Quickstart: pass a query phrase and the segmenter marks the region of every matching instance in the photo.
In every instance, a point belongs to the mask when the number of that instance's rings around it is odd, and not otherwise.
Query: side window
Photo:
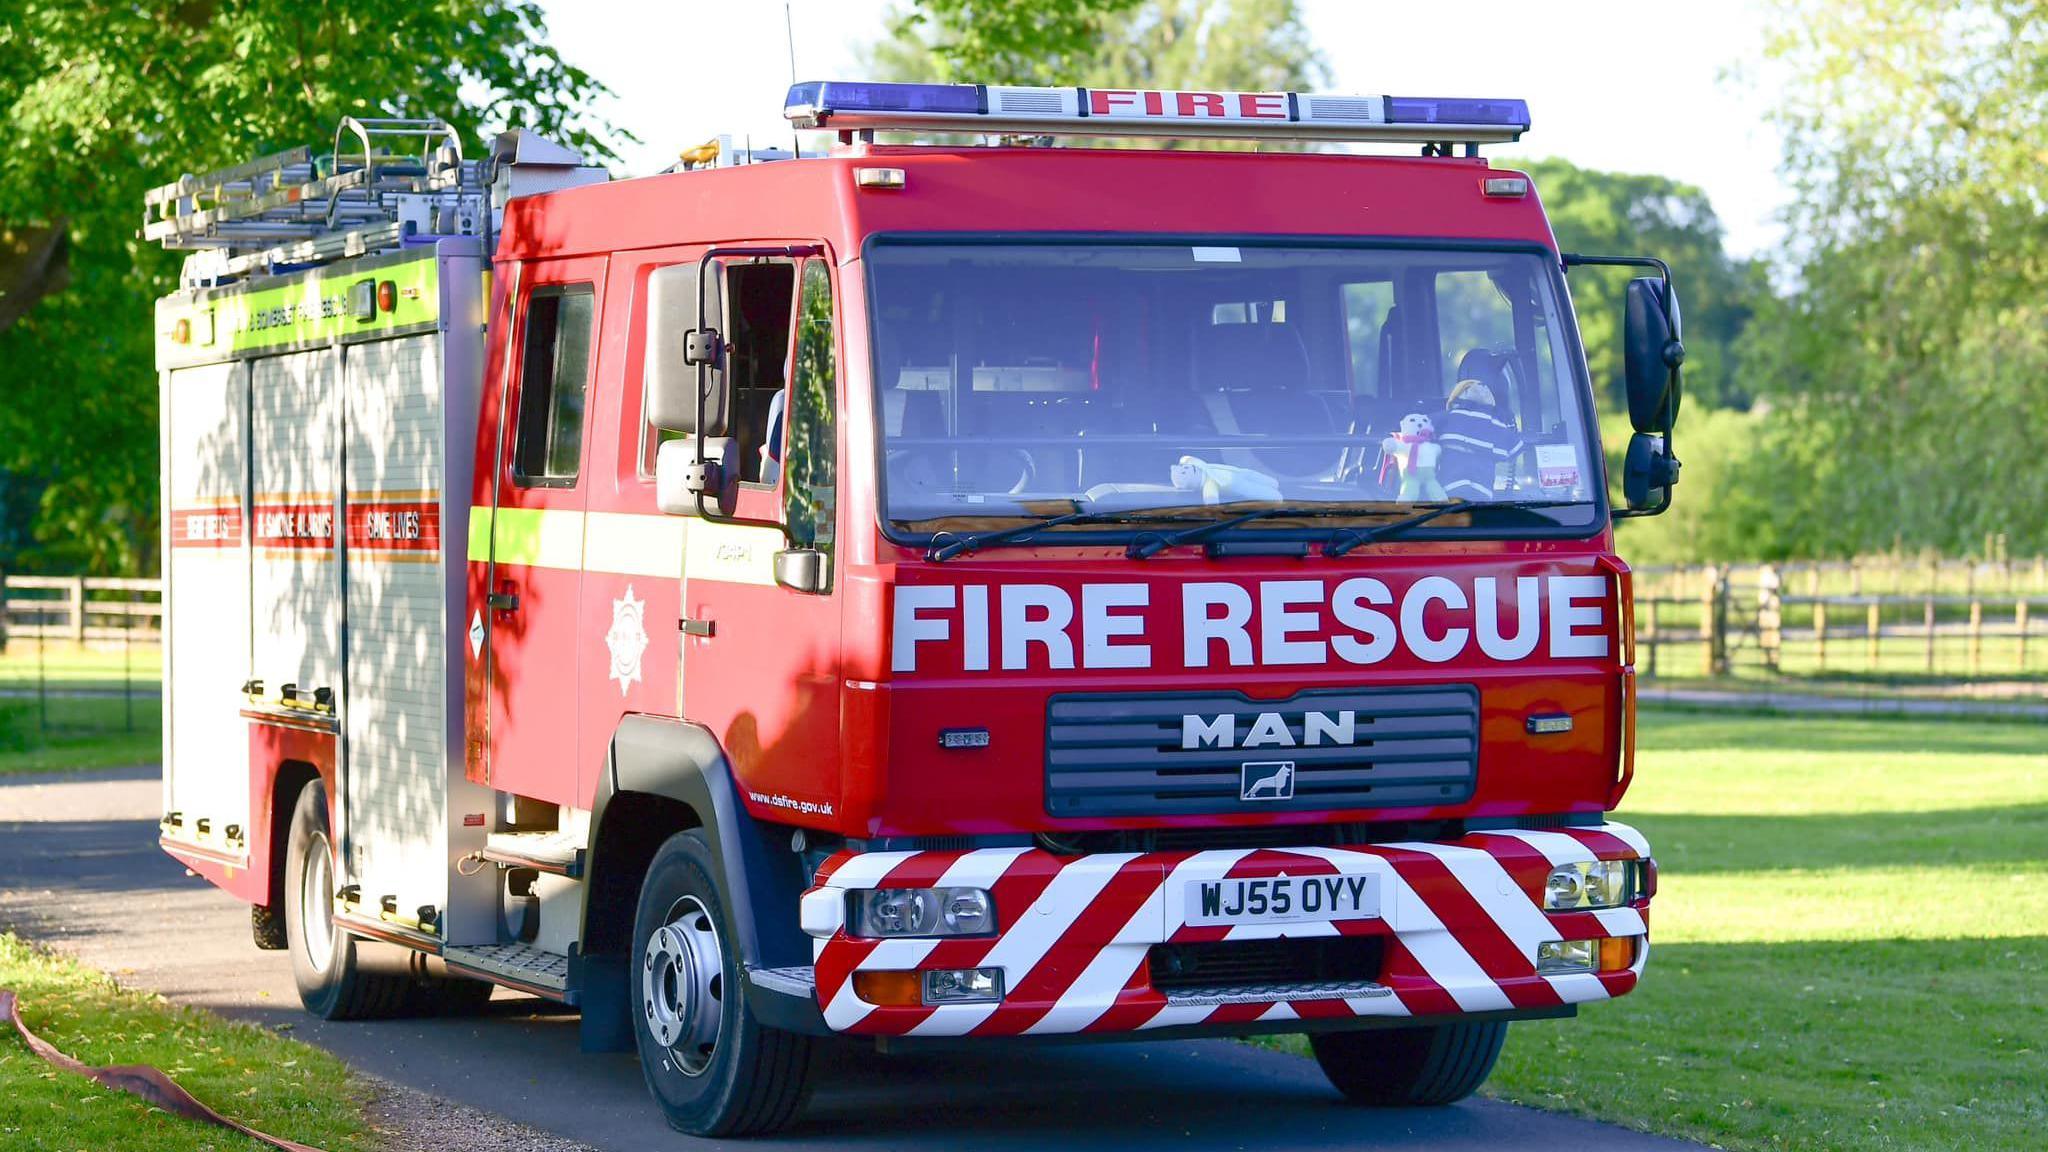
[[[1382,375],[1391,373],[1392,348],[1391,333],[1386,330],[1394,305],[1394,286],[1391,280],[1346,283],[1342,287],[1342,300],[1351,367],[1351,381],[1354,394],[1376,398],[1389,395],[1391,390],[1382,380]]]
[[[1505,354],[1516,347],[1512,304],[1486,271],[1441,272],[1436,279],[1437,312],[1442,362],[1447,375],[1442,394],[1447,395],[1460,380],[1471,377],[1477,366],[1466,361],[1474,353]],[[1500,395],[1499,401],[1504,404],[1511,398]]]
[[[796,268],[786,259],[728,266],[724,275],[729,302],[726,371],[731,393],[730,433],[739,462],[741,482],[773,484],[772,453],[780,449],[774,423],[779,418],[790,348],[790,335]]]
[[[518,485],[533,487],[573,487],[579,471],[583,432],[583,417],[593,338],[594,294],[590,283],[535,288],[526,305],[512,473]]]
[[[836,495],[836,360],[832,291],[826,262],[812,258],[803,265],[798,311],[794,377],[788,394],[787,433],[783,446],[771,440],[770,449],[781,448],[784,453],[785,490],[784,503],[785,520],[794,543],[831,552]]]

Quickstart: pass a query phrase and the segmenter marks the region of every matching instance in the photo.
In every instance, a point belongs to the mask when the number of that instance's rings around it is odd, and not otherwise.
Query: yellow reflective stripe
[[[682,575],[687,520],[676,516],[593,512],[586,515],[583,564],[586,570],[621,575],[678,578]]]
[[[762,526],[723,524],[700,520],[690,524],[685,537],[685,578],[774,586],[774,556],[784,545],[780,529]]]

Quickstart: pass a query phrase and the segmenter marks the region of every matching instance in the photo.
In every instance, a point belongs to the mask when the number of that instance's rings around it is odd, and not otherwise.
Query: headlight
[[[852,907],[849,923],[856,935],[875,938],[896,937],[971,936],[991,934],[997,925],[991,895],[983,889],[963,888],[878,889],[851,892]]]
[[[1557,867],[1549,875],[1544,888],[1544,908],[1551,911],[1585,910],[1618,907],[1637,899],[1639,864],[1634,860],[1580,862]]]

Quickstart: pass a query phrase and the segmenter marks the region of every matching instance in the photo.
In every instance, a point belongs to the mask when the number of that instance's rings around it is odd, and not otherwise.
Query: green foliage
[[[2040,143],[2048,134],[2048,2],[2025,0],[1955,4],[1929,0],[1784,0],[1768,50],[1791,78],[1777,117],[1787,141],[1787,170],[1799,194],[1790,218],[1803,260],[1799,293],[1763,309],[1742,352],[1758,380],[1794,402],[1784,407],[1798,437],[1835,466],[1831,476],[1816,477],[1818,504],[1828,510],[1804,543],[1812,553],[1834,554],[1902,545],[1964,552],[1992,533],[2004,533],[2019,553],[2048,546],[2048,460],[2039,449],[2040,414],[2048,407],[2048,179]]]
[[[1659,175],[1618,173],[1584,169],[1559,158],[1518,164],[1534,180],[1562,252],[1607,255],[1649,255],[1668,263],[1682,308],[1687,402],[1694,405],[1743,406],[1755,391],[1736,354],[1738,340],[1760,297],[1769,293],[1761,262],[1732,259],[1725,250],[1723,228],[1703,190]],[[1572,293],[1592,375],[1605,405],[1623,408],[1621,330],[1625,283],[1643,270],[1582,267],[1571,271]]]
[[[1216,90],[1299,90],[1328,82],[1328,66],[1312,41],[1296,0],[992,0],[918,0],[913,8],[891,20],[891,37],[870,50],[868,62],[882,77],[905,80],[942,79],[968,82]]]
[[[59,222],[69,231],[69,287],[44,298],[0,336],[0,362],[9,365],[0,421],[0,489],[11,504],[33,492],[37,501],[35,564],[72,570],[151,571],[156,547],[156,420],[151,318],[153,298],[174,287],[179,259],[136,240],[144,190],[173,178],[299,144],[325,145],[341,115],[445,115],[480,149],[484,131],[524,124],[601,155],[606,151],[577,113],[603,86],[545,45],[540,5],[529,0],[440,0],[423,4],[326,7],[275,0],[195,0],[158,6],[91,0],[0,0],[0,103],[8,128],[0,159],[0,235]],[[23,561],[0,553],[0,567]]]

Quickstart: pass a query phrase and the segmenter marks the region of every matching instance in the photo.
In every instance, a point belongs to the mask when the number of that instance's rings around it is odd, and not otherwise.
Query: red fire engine
[[[1359,1103],[1445,1104],[1486,1079],[1510,1021],[1559,1016],[1632,989],[1644,968],[1654,867],[1642,836],[1608,819],[1632,774],[1632,596],[1611,523],[1668,505],[1681,349],[1668,273],[1653,259],[1560,255],[1530,180],[1476,155],[1528,127],[1521,101],[823,82],[791,89],[790,120],[825,133],[814,156],[705,147],[669,174],[620,181],[532,134],[509,133],[479,162],[441,122],[345,120],[330,154],[301,149],[169,185],[149,195],[144,235],[195,252],[158,310],[169,635],[162,846],[252,907],[257,945],[289,949],[306,1007],[328,1019],[473,1005],[501,986],[579,1006],[586,1047],[637,1048],[651,1092],[673,1125],[698,1135],[764,1132],[799,1109],[813,1036],[1004,1039],[1305,1032],[1335,1088]],[[1565,274],[1599,262],[1647,267],[1626,294],[1627,397],[1635,432],[1614,509]],[[1056,136],[1419,143],[1420,156],[1049,146]],[[874,134],[908,130],[971,143],[893,146]]]

